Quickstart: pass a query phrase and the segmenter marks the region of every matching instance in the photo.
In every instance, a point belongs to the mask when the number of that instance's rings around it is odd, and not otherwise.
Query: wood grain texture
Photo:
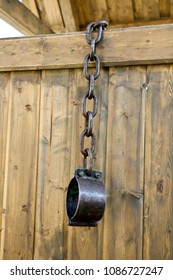
[[[88,24],[93,21],[94,21],[94,19],[91,8],[90,1],[91,0],[86,0],[85,2],[80,0],[71,0],[73,6],[76,6],[78,12],[79,20],[80,27],[82,27],[86,29],[87,24]]]
[[[120,1],[122,0],[113,1],[115,0],[107,0],[107,4],[108,12],[111,24],[120,23],[124,23],[133,21],[134,17],[133,13],[133,9],[132,0],[128,1],[130,0]]]
[[[105,20],[109,21],[109,16],[107,12],[107,1],[105,0],[94,0],[96,1],[89,0],[90,3],[90,7],[91,11],[94,21]],[[88,11],[87,12],[88,14]]]
[[[110,24],[107,28],[107,30],[112,29],[119,28],[123,28],[138,27],[147,26],[151,26],[156,25],[154,26],[162,25],[166,25],[173,24],[173,19],[171,18],[160,18],[162,19],[150,20],[145,21],[143,20],[135,21],[124,23],[117,23],[114,25],[113,23],[110,27]]]
[[[144,156],[144,133],[145,111],[145,91],[141,92],[141,88],[146,78],[146,71],[145,67],[122,67],[120,68],[110,68],[109,77],[108,112],[107,148],[106,169],[106,180],[107,202],[106,212],[104,218],[104,232],[103,255],[103,259],[142,259],[142,235],[143,225],[142,221],[143,213],[143,178]]]
[[[10,74],[8,73],[0,73],[0,124],[0,135],[1,133],[0,142],[0,251],[2,256],[1,245],[3,242],[3,240],[1,240],[1,236],[3,232],[4,228],[4,226],[2,222],[4,213],[3,206],[3,199],[5,192],[4,187],[5,189],[5,162],[7,147],[7,136],[8,116],[9,109],[10,89]]]
[[[65,258],[65,231],[67,231],[67,221],[65,215],[65,194],[70,178],[70,171],[71,137],[72,103],[72,89],[71,85],[72,81],[72,75],[70,70],[61,70],[57,71],[47,71],[43,72],[41,91],[41,99],[39,145],[38,185],[37,202],[36,230],[35,249],[34,259],[61,259]]]
[[[71,33],[63,35],[52,35],[41,37],[24,38],[16,39],[0,39],[0,71],[23,70],[32,69],[46,69],[69,68],[83,67],[83,59],[90,50],[88,45],[85,40],[85,33]],[[173,50],[172,46],[173,42],[173,24],[168,25],[152,26],[122,29],[118,29],[110,31],[105,31],[103,40],[97,47],[97,53],[101,61],[102,66],[129,65],[155,64],[162,63],[168,63],[173,62]]]
[[[60,8],[59,3],[59,1],[55,0],[48,1],[46,0],[36,0],[37,6],[39,11],[40,17],[42,20],[42,22],[46,23],[55,33],[59,33],[64,31],[64,25]]]
[[[40,77],[39,72],[20,72],[11,74],[11,93],[12,97],[11,101],[9,126],[7,138],[8,148],[8,154],[6,166],[8,167],[5,174],[6,195],[3,204],[5,205],[4,222],[4,235],[2,247],[4,259],[32,259],[33,253],[34,231],[35,205],[37,163],[38,139],[38,127],[39,121],[38,117],[39,109],[40,81]]]
[[[10,24],[22,33],[26,35],[31,35],[48,34],[52,34],[53,32],[49,27],[36,16],[28,9],[21,3],[19,1],[5,0],[0,0],[0,14],[1,18],[8,22]]]
[[[37,6],[35,0],[22,0],[22,4],[24,4],[33,14],[39,18],[39,15]]]
[[[170,17],[170,0],[159,0],[159,5],[160,17]]]
[[[103,221],[99,223],[98,228],[84,227],[68,228],[68,246],[67,259],[77,259],[81,260],[86,259],[102,259],[102,253],[103,225]],[[99,103],[98,112],[94,120],[94,131],[96,135],[97,142],[96,143],[96,154],[94,158],[94,169],[99,170],[103,172],[105,177],[105,167],[106,139],[107,117],[107,98],[108,90],[107,86],[108,82],[108,71],[103,69],[101,72],[100,78],[95,82],[95,89],[99,99]],[[83,93],[85,93],[88,87],[88,83],[84,77],[82,72],[80,69],[75,71],[75,77],[73,85],[74,87],[74,93],[73,97],[75,106],[73,108],[73,124],[72,126],[73,136],[71,144],[72,145],[71,162],[71,172],[72,174],[77,167],[82,167],[83,163],[82,161],[83,157],[80,151],[80,135],[84,128],[84,124],[85,120],[81,113],[81,100]],[[92,111],[93,102],[91,100],[88,104],[88,110]],[[85,147],[89,147],[90,143],[90,139],[86,139],[85,143]]]
[[[170,15],[172,18],[173,14],[173,0],[170,0]]]
[[[134,0],[134,18],[138,20],[140,19],[144,20],[143,19],[147,20],[152,19],[158,19],[160,18],[159,9],[159,0],[149,0],[151,1],[145,0]]]
[[[149,88],[147,100],[146,131],[145,165],[145,189],[144,212],[144,259],[173,259],[173,167],[173,126],[172,128],[173,111],[172,107],[173,103],[173,66],[159,65],[157,66],[149,66],[147,71],[148,75]]]
[[[65,27],[66,32],[71,32],[78,31],[79,29],[79,24],[78,15],[76,10],[75,7],[73,7],[71,0],[59,0],[60,8],[61,6],[61,11]]]

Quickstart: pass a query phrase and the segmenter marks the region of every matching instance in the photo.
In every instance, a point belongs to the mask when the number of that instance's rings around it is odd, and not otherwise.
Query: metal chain
[[[91,176],[92,172],[92,170],[93,156],[95,152],[96,140],[95,134],[93,131],[93,118],[96,116],[98,107],[98,99],[96,94],[94,90],[95,82],[95,80],[99,77],[100,73],[100,60],[98,56],[96,54],[96,44],[97,44],[101,41],[103,33],[103,29],[104,31],[108,25],[109,24],[105,21],[100,21],[96,22],[92,22],[87,26],[86,31],[86,40],[89,45],[90,43],[90,53],[86,56],[84,60],[84,64],[83,73],[85,77],[89,82],[88,91],[83,94],[82,101],[82,113],[85,118],[85,128],[81,135],[80,150],[84,157],[84,168],[87,169],[88,176]],[[93,111],[87,111],[86,106],[86,102],[88,98],[89,100],[93,99]],[[95,73],[89,73],[88,70],[88,65],[90,61],[95,63]],[[90,137],[91,139],[91,144],[90,148],[86,148],[84,147],[85,137]],[[94,32],[98,34],[97,35],[94,39]]]

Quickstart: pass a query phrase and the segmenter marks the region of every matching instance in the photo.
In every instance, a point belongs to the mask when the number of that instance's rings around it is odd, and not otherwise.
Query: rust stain
[[[157,183],[157,190],[159,193],[163,193],[163,179],[160,179]]]

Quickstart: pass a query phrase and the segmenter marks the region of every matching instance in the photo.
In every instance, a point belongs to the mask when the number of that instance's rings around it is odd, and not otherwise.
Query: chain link
[[[88,91],[83,94],[82,101],[82,113],[85,118],[85,130],[81,133],[80,148],[81,152],[84,157],[84,161],[83,166],[87,171],[88,176],[91,176],[92,172],[93,156],[95,152],[96,140],[95,134],[93,131],[93,118],[96,116],[98,107],[98,100],[97,96],[94,91],[95,81],[100,75],[100,60],[96,53],[96,45],[101,41],[103,33],[103,29],[104,31],[109,24],[105,21],[100,21],[96,22],[92,22],[87,26],[86,31],[86,40],[89,45],[90,43],[90,53],[86,56],[84,60],[84,64],[83,73],[85,77],[89,82]],[[88,73],[88,65],[90,61],[93,62],[95,61],[95,73]],[[86,107],[86,103],[87,99],[89,100],[93,99],[93,111],[87,111]],[[91,144],[90,148],[84,148],[85,137],[91,137]],[[96,37],[94,38],[95,33],[97,33]]]

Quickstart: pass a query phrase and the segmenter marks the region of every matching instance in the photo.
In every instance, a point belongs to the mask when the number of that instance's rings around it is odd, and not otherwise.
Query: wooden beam
[[[104,20],[102,19],[109,21],[109,16],[107,10],[107,4],[106,0],[94,0],[96,1],[91,0],[89,1],[90,3],[91,10],[94,20],[95,21]],[[88,11],[87,12],[88,14]]]
[[[21,3],[19,1],[15,0],[0,0],[0,17],[10,24],[22,33],[26,35],[33,35],[46,34],[50,34],[54,32],[45,24],[38,18],[28,9]]]
[[[32,13],[38,17],[39,17],[39,15],[37,7],[35,0],[22,0],[22,2]]]
[[[72,33],[53,35],[13,39],[0,39],[0,71],[43,69],[49,69],[72,68],[83,67],[84,57],[90,52],[90,48],[85,39],[85,32],[79,32],[77,33]],[[110,31],[105,31],[103,40],[97,47],[97,53],[100,58],[102,66],[133,65],[143,65],[150,64],[169,63],[173,63],[173,24],[167,25],[141,27],[122,29],[118,29]],[[95,64],[91,63],[92,67]]]
[[[69,32],[78,31],[79,29],[79,24],[77,12],[74,8],[75,8],[75,5],[72,5],[72,4],[71,0],[59,0],[60,8],[61,6],[61,11],[63,19],[65,26],[66,31]]]
[[[109,17],[110,15],[110,22],[113,23],[113,24],[123,22],[121,23],[129,22],[133,21],[134,17],[133,13],[133,9],[132,0],[122,0],[124,1],[119,0],[113,1],[115,0],[108,0],[107,2]]]
[[[160,17],[170,17],[170,0],[160,0],[159,3]]]
[[[170,16],[173,17],[173,0],[170,0]]]
[[[109,30],[109,29],[111,30],[117,28],[127,28],[134,27],[149,26],[156,25],[154,26],[163,25],[173,24],[173,18],[165,18],[163,19],[150,20],[144,21],[134,21],[126,23],[120,23],[108,25],[107,29]],[[83,28],[82,32],[84,30]]]
[[[64,32],[65,30],[63,21],[59,4],[57,0],[53,0],[49,1],[45,0],[36,0],[37,6],[39,11],[40,17],[42,20],[44,22],[56,33]]]
[[[137,20],[145,20],[158,19],[160,18],[159,9],[159,0],[149,0],[151,1],[145,0],[134,0],[133,4],[134,6],[134,18]]]
[[[107,5],[107,1],[105,0],[94,0],[96,1],[91,0],[87,0],[83,1],[79,0],[71,0],[72,6],[77,8],[80,26],[80,28],[86,27],[86,25],[93,21],[106,20],[109,22],[109,18]]]

